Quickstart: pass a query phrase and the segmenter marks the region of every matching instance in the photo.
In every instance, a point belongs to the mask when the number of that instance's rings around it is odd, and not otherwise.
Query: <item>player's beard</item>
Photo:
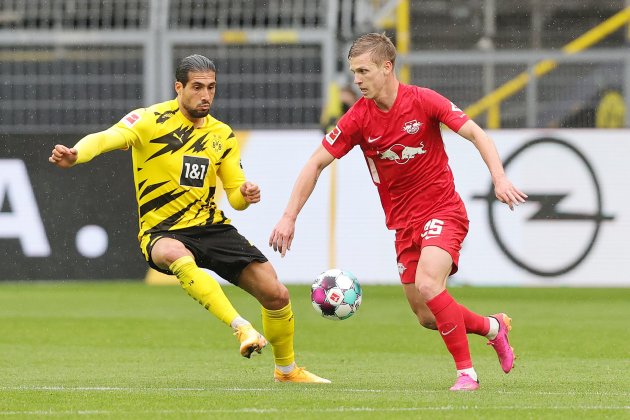
[[[210,108],[209,106],[208,109],[204,110],[200,110],[195,108],[191,108],[185,107],[189,115],[193,118],[203,118],[205,117],[209,114]]]

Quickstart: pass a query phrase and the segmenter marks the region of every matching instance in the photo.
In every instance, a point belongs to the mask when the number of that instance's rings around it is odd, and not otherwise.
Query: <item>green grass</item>
[[[372,419],[395,418],[476,418],[481,419],[532,418],[630,418],[630,289],[570,289],[452,288],[452,294],[469,308],[485,314],[505,310],[514,318],[514,329],[510,337],[519,357],[514,370],[508,375],[502,374],[494,353],[480,337],[470,336],[471,348],[482,387],[475,393],[449,393],[454,377],[454,364],[437,334],[421,328],[409,310],[400,286],[364,286],[364,301],[357,315],[343,322],[324,320],[311,309],[308,286],[290,286],[296,318],[296,350],[299,364],[333,381],[331,385],[276,384],[272,380],[272,358],[270,350],[250,360],[240,357],[232,332],[209,314],[176,286],[154,287],[128,282],[96,283],[0,283],[0,418],[117,418],[142,419],[165,418],[284,418],[319,419],[323,417]],[[226,287],[226,292],[240,312],[260,327],[260,315],[257,303],[238,288]]]

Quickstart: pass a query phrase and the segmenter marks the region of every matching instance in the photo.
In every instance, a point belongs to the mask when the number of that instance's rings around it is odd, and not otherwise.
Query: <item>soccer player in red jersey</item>
[[[485,317],[475,313],[455,301],[446,289],[447,278],[457,271],[460,248],[468,230],[468,220],[464,203],[456,191],[439,125],[444,124],[472,143],[478,150],[490,172],[497,199],[512,208],[526,200],[527,195],[516,188],[506,176],[501,160],[492,141],[484,131],[451,101],[432,90],[398,82],[394,70],[396,50],[390,39],[383,34],[371,33],[360,37],[352,44],[348,56],[350,69],[354,75],[354,82],[363,95],[325,137],[298,176],[285,212],[271,234],[268,244],[284,257],[294,237],[296,218],[312,192],[323,169],[336,159],[343,157],[355,146],[359,146],[363,152],[372,179],[378,191],[385,214],[387,228],[397,231],[395,243],[399,273],[407,299],[423,327],[438,330],[455,362],[458,377],[451,391],[475,390],[480,386],[470,355],[467,333],[485,336],[496,351],[505,374],[513,368],[514,354],[506,335],[511,328],[511,320],[504,312]]]

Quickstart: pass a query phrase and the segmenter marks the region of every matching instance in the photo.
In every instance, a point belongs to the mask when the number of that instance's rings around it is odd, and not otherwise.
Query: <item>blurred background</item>
[[[321,139],[322,125],[340,116],[340,92],[352,82],[346,61],[349,44],[360,34],[375,31],[388,33],[398,48],[397,72],[401,81],[431,88],[447,96],[484,127],[510,139],[498,144],[508,155],[517,148],[511,129],[552,130],[560,137],[589,137],[595,135],[563,129],[607,129],[616,140],[595,170],[625,177],[627,169],[620,162],[620,169],[608,168],[606,162],[627,154],[630,95],[630,0],[71,0],[0,0],[0,255],[4,269],[0,279],[101,278],[143,278],[146,269],[135,240],[137,222],[129,161],[116,152],[100,158],[99,163],[67,172],[49,168],[45,161],[55,143],[73,144],[83,135],[109,127],[132,109],[174,98],[174,67],[181,58],[195,52],[214,59],[218,69],[218,88],[212,114],[243,133],[245,168],[261,180],[287,163],[261,154],[280,137],[287,137],[275,146],[293,145],[283,153],[295,159],[295,168],[286,169],[267,185],[274,207],[260,209],[265,232],[270,232],[288,197],[295,173]],[[339,205],[326,189],[312,214],[325,214],[324,227],[312,233],[322,241],[311,241],[307,258],[294,260],[296,268],[285,273],[289,278],[304,282],[330,266],[364,264],[359,260],[346,260],[358,250],[342,248],[352,234],[335,231],[335,221],[343,211],[331,207]],[[625,204],[606,213],[597,177],[593,189],[600,207],[587,209],[596,225],[584,235],[596,239],[604,219],[626,223],[615,229],[629,233],[627,219],[619,216]],[[391,267],[382,272],[369,269],[360,275],[373,281],[397,282],[392,244],[387,243],[386,250],[374,254],[380,268],[382,255]],[[381,206],[372,200],[360,208],[376,208],[375,222],[359,220],[384,231]],[[542,279],[549,278],[525,264],[513,264],[515,272]],[[261,249],[267,248],[265,234],[251,233]],[[527,141],[550,132],[527,132]],[[489,177],[479,181],[485,190]],[[346,203],[356,211],[356,200]],[[589,251],[596,241],[587,239]],[[356,220],[348,215],[346,226]],[[579,249],[575,254],[587,260]],[[552,267],[547,272],[562,272]]]
[[[317,128],[330,83],[349,83],[346,61],[348,45],[357,35],[372,31],[385,31],[395,42],[400,53],[398,71],[405,82],[431,87],[467,108],[522,73],[531,75],[530,83],[515,87],[493,107],[475,108],[474,114],[491,113],[478,120],[494,128],[626,126],[625,113],[596,120],[604,98],[620,109],[628,109],[630,78],[629,34],[627,13],[615,21],[608,21],[630,4],[625,0],[191,0],[0,0],[0,61],[2,74],[0,128],[1,132],[81,132],[101,129],[131,109],[172,98],[174,64],[189,53],[202,53],[216,61],[221,79],[215,107],[216,116],[238,129]],[[541,60],[553,60],[557,67],[543,78],[536,66]],[[566,47],[595,27],[595,33],[570,49]]]

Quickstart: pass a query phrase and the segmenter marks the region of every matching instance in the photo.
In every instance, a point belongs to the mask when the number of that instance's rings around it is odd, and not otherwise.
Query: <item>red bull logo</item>
[[[417,147],[405,146],[400,144],[396,144],[392,146],[388,149],[382,152],[378,152],[378,155],[381,159],[394,161],[399,164],[404,164],[418,155],[426,153],[423,142]]]
[[[398,263],[397,265],[398,271],[400,276],[402,276],[404,272],[407,268],[401,263]]]
[[[403,131],[407,132],[409,134],[414,134],[418,132],[422,123],[417,121],[418,120],[411,120],[413,121],[406,122],[403,127]]]

